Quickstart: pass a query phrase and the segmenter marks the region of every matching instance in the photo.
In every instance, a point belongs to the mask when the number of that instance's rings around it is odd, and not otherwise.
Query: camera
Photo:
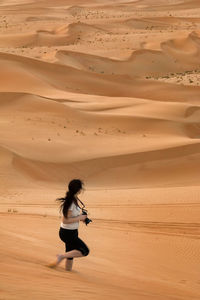
[[[86,226],[87,225],[91,222],[92,222],[92,220],[88,218],[86,218],[84,222],[85,222]],[[83,215],[87,215],[87,210],[83,209],[82,208],[82,213]]]

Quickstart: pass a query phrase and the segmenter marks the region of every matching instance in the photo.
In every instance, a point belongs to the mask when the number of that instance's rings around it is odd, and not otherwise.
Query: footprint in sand
[[[186,284],[187,280],[180,280],[179,283],[184,284]]]
[[[76,133],[84,136],[87,135],[82,131],[76,130]]]

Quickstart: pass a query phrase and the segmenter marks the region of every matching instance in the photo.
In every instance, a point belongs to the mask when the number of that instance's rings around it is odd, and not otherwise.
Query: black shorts
[[[65,243],[65,251],[68,252],[72,250],[79,250],[85,256],[87,256],[89,253],[89,249],[85,243],[78,237],[78,229],[70,230],[72,229],[65,229],[61,227],[60,226],[59,235],[60,239]],[[68,258],[72,260],[74,258]]]

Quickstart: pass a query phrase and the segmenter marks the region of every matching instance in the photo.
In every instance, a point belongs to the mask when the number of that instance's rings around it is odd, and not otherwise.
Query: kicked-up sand
[[[80,300],[124,299],[131,300],[200,300],[200,183],[199,179],[200,157],[200,0],[139,0],[135,1],[111,0],[0,0],[0,202],[0,300],[53,300],[57,299]],[[87,257],[74,259],[73,272],[67,272],[63,262],[55,269],[46,268],[47,264],[53,261],[58,253],[63,253],[64,245],[58,235],[60,224],[59,206],[55,199],[64,196],[69,180],[80,177],[85,183],[85,190],[79,197],[85,203],[93,222],[86,226],[81,221],[78,233],[91,250]]]

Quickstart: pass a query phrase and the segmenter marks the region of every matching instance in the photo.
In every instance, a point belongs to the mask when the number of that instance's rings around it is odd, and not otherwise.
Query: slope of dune
[[[185,38],[166,41],[161,43],[161,47],[162,51],[148,50],[138,50],[133,53],[128,60],[124,61],[115,60],[81,53],[66,51],[58,51],[56,55],[60,63],[81,69],[97,73],[114,74],[126,74],[138,76],[153,75],[160,75],[172,72],[183,72],[187,70],[193,70],[194,68],[198,69],[200,67],[199,63],[200,53],[200,39],[198,33],[193,32]]]
[[[182,29],[188,27],[188,23],[195,23],[199,24],[200,20],[199,18],[192,18],[186,17],[188,18],[180,17],[167,16],[165,17],[143,18],[134,18],[128,19],[124,22],[130,29],[134,28],[135,29],[148,29],[150,30],[155,29],[159,30],[160,29],[166,29],[171,27],[172,28],[177,28],[181,27]]]
[[[96,32],[102,32],[102,30],[97,27],[89,25],[79,22],[73,23],[68,25],[60,26],[57,28],[50,30],[38,30],[34,32],[19,34],[8,34],[0,35],[0,47],[6,48],[7,47],[38,47],[49,46],[47,47],[53,46],[68,45],[76,43],[80,38],[84,38],[84,36],[93,34]]]
[[[195,8],[199,8],[199,4],[198,0],[178,0],[172,1],[174,0],[168,1],[161,1],[157,2],[156,0],[142,0],[135,3],[133,2],[130,4],[142,10],[159,11],[159,10],[163,11],[168,10],[168,11],[173,10],[171,11],[178,10],[189,10]]]
[[[123,300],[200,300],[199,262],[200,206],[199,192],[200,144],[200,2],[196,0],[81,0],[9,0],[0,2],[0,195],[0,259],[1,263],[0,280],[1,300],[53,300],[57,299],[80,300]],[[74,260],[73,271],[66,272],[64,262],[54,269],[47,268],[47,264],[55,259],[56,254],[64,252],[64,246],[58,235],[61,218],[57,198],[65,195],[68,183],[72,178],[81,178],[85,184],[80,198],[85,204],[92,222],[87,226],[80,221],[79,235],[91,250],[87,257]]]
[[[73,37],[69,37],[65,35],[57,35],[53,33],[47,31],[43,31],[41,30],[35,33],[31,33],[15,35],[1,35],[0,38],[0,47],[32,47],[36,47],[40,46],[40,47],[44,46],[65,45],[71,44],[75,43]]]
[[[4,93],[1,104],[1,113],[2,125],[0,142],[8,149],[13,152],[12,166],[20,173],[37,180],[61,182],[73,175],[78,174],[96,185],[101,181],[105,185],[115,186],[120,181],[122,186],[133,186],[131,174],[137,173],[136,186],[153,184],[145,181],[144,170],[155,173],[154,185],[160,185],[160,180],[164,180],[166,185],[172,185],[178,182],[190,183],[191,173],[184,174],[181,169],[179,176],[175,171],[178,164],[182,164],[184,169],[187,163],[187,169],[192,166],[191,170],[196,173],[198,169],[198,142],[199,136],[198,131],[200,110],[198,106],[192,106],[188,104],[154,103],[130,99],[126,106],[119,107],[113,106],[114,101],[107,104],[107,114],[105,110],[92,113],[84,112],[85,108],[84,103],[80,112],[75,109],[76,105],[70,105],[70,100],[61,103],[33,95]],[[12,141],[19,130],[24,132],[19,141]],[[157,170],[157,159],[159,163],[160,172],[163,164],[164,179]],[[106,179],[107,184],[103,181],[104,173],[111,172],[115,172]],[[12,128],[12,138],[7,139],[5,132]],[[40,124],[40,138],[38,138],[36,123]],[[134,138],[137,144],[129,144],[128,140]],[[103,146],[109,142],[110,150]],[[126,172],[122,171],[128,163],[128,168]],[[118,148],[119,141],[125,145]],[[168,183],[166,179],[167,173],[170,179]],[[155,136],[160,136],[159,140],[155,140]],[[77,146],[82,144],[82,150]],[[83,151],[89,146],[89,151]],[[121,168],[117,173],[115,168]],[[175,177],[171,176],[172,170]],[[48,156],[44,154],[48,151]],[[77,174],[77,166],[79,170]]]
[[[184,101],[194,103],[199,100],[199,87],[194,86],[188,87],[178,87],[171,84],[164,84],[160,82],[156,82],[138,78],[132,78],[127,75],[117,75],[95,74],[59,64],[55,64],[39,61],[34,59],[1,53],[0,58],[1,64],[0,77],[2,84],[0,88],[0,92],[7,92],[8,90],[14,92],[27,92],[34,93],[37,95],[49,97],[63,97],[65,92],[102,95],[114,96],[137,97],[167,101]],[[13,80],[14,84],[10,85],[10,81],[12,78],[16,80]],[[170,93],[165,93],[170,89]],[[142,88],[145,83],[145,89]]]

